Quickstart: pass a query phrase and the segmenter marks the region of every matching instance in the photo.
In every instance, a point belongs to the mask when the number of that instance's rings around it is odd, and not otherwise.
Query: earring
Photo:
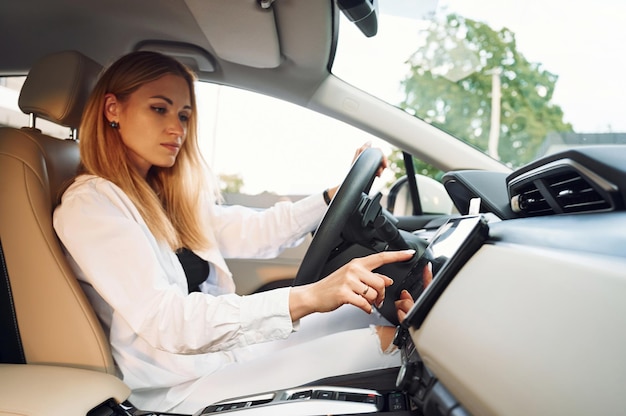
[[[116,121],[110,121],[109,125],[114,129],[118,129],[119,127],[119,123]]]

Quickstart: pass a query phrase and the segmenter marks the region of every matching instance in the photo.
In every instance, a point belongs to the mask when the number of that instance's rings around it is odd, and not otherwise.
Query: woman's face
[[[174,163],[187,134],[188,122],[192,112],[189,88],[184,78],[174,75],[166,75],[156,80],[145,84],[129,96],[127,100],[121,102],[112,94],[108,94],[105,98],[105,112],[109,121],[118,121],[120,135],[124,144],[127,148],[133,167],[145,178],[151,166],[166,167],[172,167]]]

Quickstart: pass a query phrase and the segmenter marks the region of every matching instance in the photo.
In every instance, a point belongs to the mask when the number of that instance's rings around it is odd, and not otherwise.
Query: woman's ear
[[[111,93],[107,93],[105,96],[104,105],[104,114],[106,118],[109,122],[119,122],[119,103],[115,95]]]

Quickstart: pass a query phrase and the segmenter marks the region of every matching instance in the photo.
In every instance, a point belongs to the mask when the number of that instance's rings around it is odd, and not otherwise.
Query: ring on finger
[[[370,288],[368,285],[366,285],[364,290],[361,294],[361,296],[365,296],[368,292]]]

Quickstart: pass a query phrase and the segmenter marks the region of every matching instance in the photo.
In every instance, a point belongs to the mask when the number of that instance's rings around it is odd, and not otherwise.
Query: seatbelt
[[[0,363],[9,364],[26,364],[26,361],[21,341],[14,305],[7,267],[0,239],[0,266],[2,275],[0,277],[0,339],[3,339],[0,343]]]

